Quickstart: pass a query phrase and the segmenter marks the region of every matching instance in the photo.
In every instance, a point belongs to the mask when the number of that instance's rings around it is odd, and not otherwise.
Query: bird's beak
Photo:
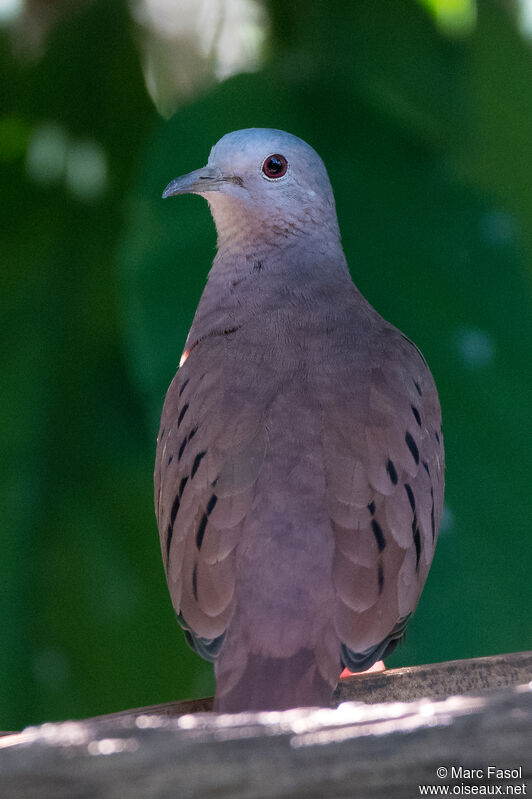
[[[188,193],[203,194],[204,192],[217,191],[219,190],[224,181],[224,177],[220,169],[215,166],[206,166],[177,178],[170,182],[162,194],[163,199],[172,196]]]

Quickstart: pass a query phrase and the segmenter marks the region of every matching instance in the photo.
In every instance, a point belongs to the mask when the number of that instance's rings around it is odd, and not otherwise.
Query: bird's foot
[[[364,671],[358,672],[353,672],[345,668],[340,675],[340,679],[342,679],[353,676],[375,672],[383,672],[386,668],[384,663],[381,659],[373,664],[370,668]]]

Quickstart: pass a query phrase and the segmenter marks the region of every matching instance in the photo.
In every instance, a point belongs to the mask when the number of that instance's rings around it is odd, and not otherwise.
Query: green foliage
[[[1,575],[0,727],[92,714],[210,692],[210,667],[188,652],[173,617],[163,575],[152,508],[151,477],[157,422],[166,388],[173,374],[216,247],[208,206],[196,196],[161,202],[161,191],[171,178],[205,164],[211,145],[228,130],[252,126],[283,127],[310,142],[323,157],[333,183],[346,252],[356,284],[382,314],[412,337],[426,354],[441,392],[447,453],[447,517],[429,579],[406,642],[389,661],[394,666],[525,649],[531,646],[529,582],[532,448],[530,443],[532,204],[529,143],[532,139],[532,53],[501,6],[489,1],[478,5],[478,21],[459,36],[445,36],[425,8],[437,3],[272,0],[268,61],[259,73],[231,77],[166,122],[157,119],[144,90],[130,20],[121,4],[100,2],[58,27],[40,63],[15,61],[4,39],[0,53],[7,100],[0,123],[3,194],[2,303],[5,321],[0,406],[4,422],[1,491],[4,523]],[[94,140],[103,148],[108,164],[106,191],[89,201],[50,173],[37,185],[27,174],[23,153],[43,121],[60,126],[66,142]]]

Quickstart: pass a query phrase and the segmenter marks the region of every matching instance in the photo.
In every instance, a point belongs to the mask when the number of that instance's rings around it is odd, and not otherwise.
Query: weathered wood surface
[[[532,652],[522,652],[471,659],[466,659],[409,667],[359,675],[342,680],[333,695],[330,707],[335,707],[341,702],[357,700],[367,703],[392,702],[399,701],[406,702],[424,698],[440,698],[519,685],[532,680]],[[194,700],[176,701],[127,710],[95,717],[93,720],[119,718],[126,716],[136,716],[147,713],[173,717],[188,713],[211,711],[213,706],[212,696]]]
[[[519,679],[525,674],[524,684],[499,690],[492,688],[478,696],[468,695],[404,702],[369,704],[347,702],[334,709],[301,709],[280,713],[225,715],[190,713],[177,717],[144,711],[83,721],[43,725],[0,739],[0,796],[12,799],[99,798],[108,799],[148,799],[222,797],[233,799],[267,797],[352,797],[398,799],[420,796],[419,785],[504,786],[525,786],[518,794],[524,795],[532,777],[532,686],[529,656],[510,657]],[[520,775],[511,779],[488,779],[487,766],[521,770]],[[453,768],[484,769],[482,778],[451,777]],[[442,766],[450,770],[447,779],[437,777],[437,769]],[[429,669],[428,686],[434,692],[440,687],[430,687],[435,667],[422,667]],[[390,673],[351,679],[389,678]],[[417,678],[423,685],[422,672],[415,671]]]
[[[369,703],[403,701],[410,701],[423,698],[440,698],[513,686],[525,683],[532,679],[532,652],[521,652],[487,657],[458,660],[390,670],[384,672],[363,674],[343,680],[338,687],[334,695],[335,704],[341,701],[355,700]]]

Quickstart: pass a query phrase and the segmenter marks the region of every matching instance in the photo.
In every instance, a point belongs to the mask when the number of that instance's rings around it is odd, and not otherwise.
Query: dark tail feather
[[[409,614],[397,623],[387,637],[378,644],[362,652],[357,653],[350,649],[343,643],[341,645],[341,655],[344,666],[352,672],[361,672],[367,670],[376,662],[389,656],[395,649],[398,644],[403,641],[406,636],[406,627],[411,615]]]
[[[291,657],[285,658],[270,658],[249,654],[246,668],[238,682],[230,691],[224,692],[223,674],[217,674],[217,685],[214,708],[216,712],[229,712],[282,710],[303,706],[329,706],[333,688],[321,675],[317,667],[314,653],[310,650],[301,650]]]

